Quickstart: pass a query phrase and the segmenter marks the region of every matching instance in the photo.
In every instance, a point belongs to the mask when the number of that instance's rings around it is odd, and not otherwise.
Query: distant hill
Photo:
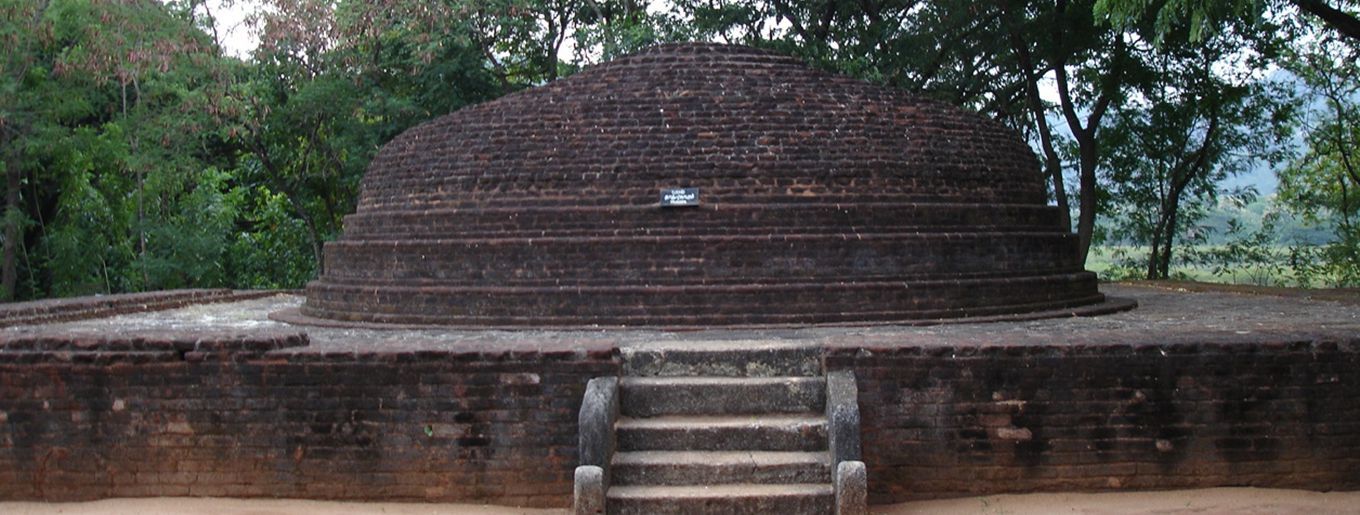
[[[1205,236],[1204,244],[1215,245],[1227,243],[1234,239],[1243,238],[1260,230],[1268,212],[1276,217],[1274,243],[1281,245],[1320,245],[1334,242],[1335,236],[1328,224],[1311,224],[1278,206],[1273,194],[1259,197],[1248,203],[1242,203],[1235,197],[1224,195],[1219,202],[1205,217],[1196,224],[1195,229]],[[1135,243],[1124,239],[1102,243],[1108,246],[1130,245]],[[1240,233],[1236,236],[1229,233],[1232,220],[1237,221]],[[1103,225],[1109,221],[1102,218],[1098,223]],[[1178,241],[1180,245],[1186,242]]]
[[[1263,220],[1268,212],[1277,213],[1279,217],[1276,223],[1276,242],[1283,245],[1295,245],[1299,244],[1318,245],[1333,242],[1334,235],[1328,227],[1309,224],[1305,221],[1278,207],[1273,194],[1264,196],[1244,205],[1225,197],[1198,225],[1207,231],[1207,243],[1212,244],[1226,243],[1231,237],[1228,233],[1230,220],[1236,220],[1247,234],[1260,230]]]

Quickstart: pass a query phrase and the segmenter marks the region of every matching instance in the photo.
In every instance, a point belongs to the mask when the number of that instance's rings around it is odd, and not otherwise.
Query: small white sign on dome
[[[699,205],[699,188],[669,188],[667,189],[662,189],[660,195],[660,203],[661,207],[690,207]]]

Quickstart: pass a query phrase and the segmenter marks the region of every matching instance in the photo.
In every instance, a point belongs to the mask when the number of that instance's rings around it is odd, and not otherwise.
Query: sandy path
[[[191,515],[330,515],[436,515],[469,514],[473,515],[566,514],[570,510],[549,510],[466,504],[370,503],[337,502],[284,499],[174,498],[136,498],[132,499],[114,499],[77,503],[46,503],[0,502],[0,514],[9,515]]]
[[[1093,515],[1192,515],[1228,514],[1241,515],[1305,515],[1360,514],[1360,492],[1334,492],[1324,493],[1294,490],[1245,488],[1216,488],[1210,489],[1157,492],[1128,492],[1088,494],[1072,493],[1004,495],[908,503],[870,508],[872,513],[897,515],[918,514],[947,515],[977,514],[1036,515],[1078,514]]]
[[[871,513],[896,515],[919,514],[944,515],[1047,515],[1070,514],[1101,515],[1198,515],[1228,514],[1257,515],[1313,515],[1360,514],[1360,492],[1339,492],[1321,493],[1308,491],[1248,488],[1217,488],[1196,490],[1086,494],[1069,493],[988,496],[871,507]],[[182,515],[331,515],[434,515],[457,514],[489,515],[536,514],[566,515],[570,510],[546,510],[463,504],[356,503],[277,499],[149,498],[145,499],[114,499],[82,503],[36,503],[0,502],[0,513],[7,515]]]

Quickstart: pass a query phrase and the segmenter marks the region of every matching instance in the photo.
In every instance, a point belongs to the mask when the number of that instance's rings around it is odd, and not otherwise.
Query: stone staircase
[[[847,373],[824,374],[820,362],[821,349],[816,347],[725,344],[692,348],[624,349],[624,377],[592,379],[581,411],[581,464],[576,473],[576,513],[649,513],[864,513],[864,464],[859,461],[858,418],[853,376]]]

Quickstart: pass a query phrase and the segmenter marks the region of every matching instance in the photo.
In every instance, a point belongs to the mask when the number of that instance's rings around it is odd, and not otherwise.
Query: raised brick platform
[[[1335,490],[1360,488],[1360,297],[1326,300],[1111,285],[1105,293],[1139,301],[1137,310],[1097,317],[972,324],[669,332],[650,330],[568,331],[387,330],[290,326],[267,320],[267,314],[303,302],[297,295],[0,330],[0,500],[71,500],[107,497],[186,495],[374,500],[470,501],[533,506],[570,506],[581,398],[590,377],[623,375],[624,356],[656,352],[674,358],[708,348],[807,347],[828,371],[851,370],[858,377],[863,449],[871,502],[1022,492],[1256,486]]]
[[[684,326],[803,324],[915,320],[1055,311],[1103,302],[1094,279],[1075,259],[1075,237],[1060,223],[1058,209],[1047,205],[1039,163],[1019,135],[997,123],[947,105],[812,69],[793,58],[737,45],[668,44],[585,70],[569,78],[463,110],[413,128],[384,147],[365,176],[356,214],[346,217],[343,237],[326,245],[326,274],[308,286],[302,314],[312,318],[410,325],[503,326]],[[698,207],[661,208],[663,188],[699,188]]]

